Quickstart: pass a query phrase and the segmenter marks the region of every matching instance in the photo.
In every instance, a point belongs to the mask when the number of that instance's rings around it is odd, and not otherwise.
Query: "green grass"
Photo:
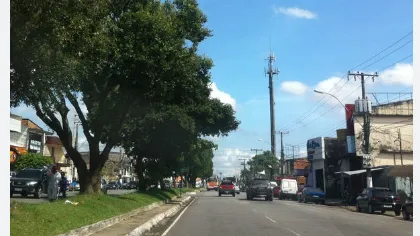
[[[70,198],[74,202],[79,202],[79,205],[64,204],[64,199],[53,203],[29,204],[12,201],[10,205],[10,236],[27,235],[37,236],[50,235],[56,235],[67,232],[74,229],[129,212],[135,209],[146,206],[150,204],[179,195],[179,189],[163,191],[153,189],[145,193],[134,193],[117,196],[105,195],[81,195]],[[182,188],[181,193],[195,191],[195,189]]]

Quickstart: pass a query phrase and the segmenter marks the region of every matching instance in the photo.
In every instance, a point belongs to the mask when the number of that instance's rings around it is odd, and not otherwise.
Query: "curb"
[[[80,228],[74,229],[69,232],[63,234],[57,235],[60,236],[74,236],[87,235],[85,236],[91,235],[95,233],[111,226],[129,218],[140,213],[151,210],[164,204],[172,200],[177,198],[173,196],[173,198],[162,201],[156,202],[141,208],[136,209],[130,212],[120,215],[89,225],[84,226]]]
[[[173,207],[162,213],[158,214],[138,227],[131,231],[130,233],[126,234],[126,236],[140,236],[144,233],[149,231],[152,227],[156,225],[165,218],[170,217],[176,214],[179,210],[183,204],[191,199],[191,196],[187,196],[181,203]]]

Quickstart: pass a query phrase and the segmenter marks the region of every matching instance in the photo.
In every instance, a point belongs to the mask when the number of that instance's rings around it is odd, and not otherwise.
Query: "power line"
[[[283,128],[281,129],[285,130],[289,129],[294,125],[302,121],[308,117],[309,115],[317,110],[328,101],[332,98],[331,97],[330,95],[327,100],[323,102],[325,103],[320,104],[316,110],[312,112],[312,109],[316,107],[327,95],[325,93],[322,98],[318,100],[316,104],[310,109],[297,118],[296,120]],[[350,69],[349,71],[354,69],[368,62],[374,58],[378,56],[395,45],[413,33],[413,31],[410,32],[386,48],[372,57],[365,61]],[[346,75],[342,75],[344,76],[338,81],[334,85],[327,93],[329,93],[343,80]],[[397,51],[403,47],[400,47],[387,55],[383,57],[375,62],[376,63],[385,58],[394,52]],[[339,88],[333,95],[334,95],[340,90],[341,90],[348,81]],[[308,114],[305,118],[301,119],[306,114]],[[379,70],[381,71],[388,68],[389,67]],[[402,59],[403,60],[407,58]],[[366,68],[369,66],[365,67]]]

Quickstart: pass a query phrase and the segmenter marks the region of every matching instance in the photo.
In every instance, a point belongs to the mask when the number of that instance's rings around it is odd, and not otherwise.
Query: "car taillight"
[[[372,197],[371,200],[375,201],[376,199],[377,201],[376,197]]]
[[[400,200],[400,198],[398,197],[394,199],[396,200],[395,201],[399,202]]]

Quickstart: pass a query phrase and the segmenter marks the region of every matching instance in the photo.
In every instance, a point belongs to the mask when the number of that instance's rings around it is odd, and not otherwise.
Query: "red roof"
[[[49,145],[57,145],[62,146],[62,142],[61,141],[59,138],[60,137],[54,136],[46,136],[46,144]]]

